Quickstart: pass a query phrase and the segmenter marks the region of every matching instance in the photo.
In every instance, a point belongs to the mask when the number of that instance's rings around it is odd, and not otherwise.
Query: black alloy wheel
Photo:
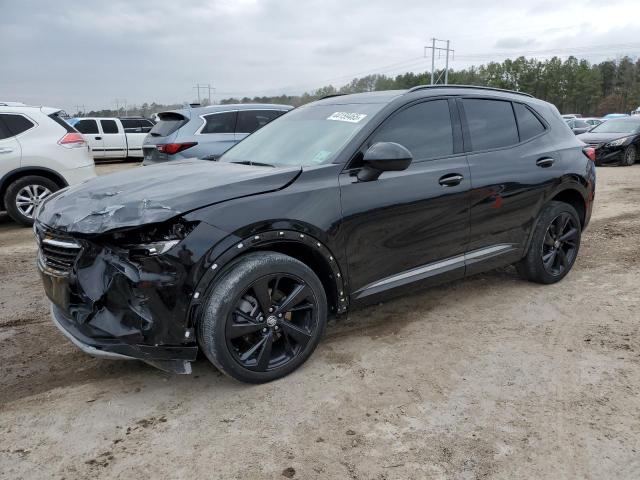
[[[227,321],[226,330],[226,338],[228,347],[237,362],[246,369],[265,372],[284,366],[298,356],[313,337],[318,324],[317,319],[317,302],[310,287],[301,278],[285,273],[275,273],[263,277],[255,281],[237,300],[235,307]]]
[[[322,283],[312,269],[298,260],[280,253],[268,251],[261,251],[246,254],[230,264],[214,280],[206,299],[204,311],[198,325],[198,340],[207,358],[222,372],[240,381],[252,383],[264,383],[287,375],[304,363],[314,351],[322,336],[326,325],[328,308],[326,296]]]
[[[538,283],[547,284],[556,283],[566,276],[573,266],[578,254],[581,240],[582,226],[576,209],[570,204],[557,201],[551,201],[540,211],[525,257],[515,264],[521,278]]]
[[[546,271],[550,274],[556,276],[562,275],[574,262],[577,250],[579,231],[574,218],[568,212],[563,212],[552,220],[547,229],[541,251],[543,265]]]

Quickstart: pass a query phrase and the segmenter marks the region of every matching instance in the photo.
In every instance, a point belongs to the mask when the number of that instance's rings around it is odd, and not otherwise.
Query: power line
[[[444,72],[445,77],[444,84],[448,84],[449,61],[449,57],[450,51],[453,55],[454,50],[450,49],[450,40],[444,40],[433,38],[431,40],[432,43],[431,46],[424,46],[424,56],[427,56],[426,52],[430,49],[431,51],[431,85],[437,84],[442,74],[436,79],[434,78],[435,74],[435,56],[436,50],[440,55],[440,52],[445,51],[446,53],[446,62]],[[440,45],[441,44],[445,44],[447,48],[436,46],[438,41]]]
[[[198,84],[192,88],[197,89],[198,101],[198,103],[201,103],[200,90],[202,89],[208,92],[208,100],[209,104],[213,104],[211,102],[211,91],[213,90],[215,94],[215,88],[211,87],[211,84],[202,85]]]

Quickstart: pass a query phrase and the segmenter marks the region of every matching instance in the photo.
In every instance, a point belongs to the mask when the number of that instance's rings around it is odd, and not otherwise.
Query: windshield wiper
[[[275,168],[275,165],[267,163],[258,162],[250,161],[235,161],[231,162],[228,163],[230,163],[247,165],[256,166],[264,166],[271,167]]]

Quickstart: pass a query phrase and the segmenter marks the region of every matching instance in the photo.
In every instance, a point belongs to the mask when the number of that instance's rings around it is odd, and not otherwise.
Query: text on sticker
[[[326,118],[328,120],[341,121],[346,122],[357,123],[367,116],[366,114],[357,113],[341,112],[336,112]]]

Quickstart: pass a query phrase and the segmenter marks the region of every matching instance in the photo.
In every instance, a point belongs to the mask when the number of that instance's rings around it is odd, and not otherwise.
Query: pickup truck
[[[95,160],[116,158],[139,157],[143,156],[142,146],[144,139],[154,124],[151,120],[141,117],[113,118],[82,117],[69,119],[67,122],[83,134],[92,151]]]

